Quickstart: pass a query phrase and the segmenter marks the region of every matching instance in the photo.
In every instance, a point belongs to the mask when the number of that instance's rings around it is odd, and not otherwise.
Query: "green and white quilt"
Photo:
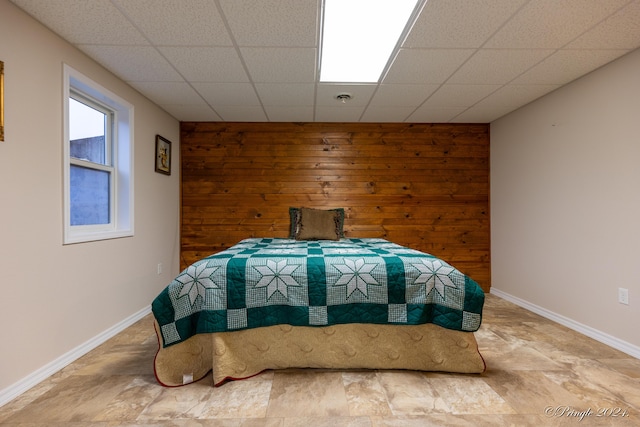
[[[363,323],[409,325],[432,323],[453,330],[476,331],[481,324],[484,293],[476,282],[442,260],[431,255],[404,247],[382,239],[353,239],[306,241],[271,238],[249,238],[228,249],[198,261],[181,272],[153,301],[152,310],[160,328],[164,347],[179,343],[198,333],[222,332],[282,324],[297,326],[324,326],[349,323]]]

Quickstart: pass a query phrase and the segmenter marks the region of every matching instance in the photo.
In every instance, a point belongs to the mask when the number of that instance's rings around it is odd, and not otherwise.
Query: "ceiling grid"
[[[180,121],[319,122],[359,122],[488,123],[640,47],[640,0],[428,0],[388,66],[381,82],[371,84],[319,82],[322,0],[15,0],[11,1],[132,86]],[[344,91],[353,97],[344,103],[335,98]]]

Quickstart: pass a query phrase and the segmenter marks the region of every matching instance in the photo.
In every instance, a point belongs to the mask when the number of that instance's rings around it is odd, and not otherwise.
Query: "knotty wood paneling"
[[[438,256],[472,277],[488,292],[490,286],[489,203],[489,126],[480,124],[375,124],[309,123],[238,123],[182,122],[181,127],[181,155],[182,169],[181,262],[183,267],[203,257],[226,248],[247,237],[287,237],[289,228],[288,208],[292,206],[323,208],[344,207],[346,211],[345,232],[348,237],[379,237]]]

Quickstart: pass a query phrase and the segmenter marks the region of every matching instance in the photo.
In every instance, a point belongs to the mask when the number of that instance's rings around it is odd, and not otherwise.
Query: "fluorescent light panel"
[[[415,7],[418,0],[324,0],[324,10],[320,82],[360,82],[364,83],[377,82],[405,27]]]

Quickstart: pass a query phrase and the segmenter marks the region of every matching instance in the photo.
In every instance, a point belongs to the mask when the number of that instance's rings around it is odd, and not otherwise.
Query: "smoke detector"
[[[348,93],[339,93],[335,98],[345,104],[346,102],[347,101],[352,99],[352,95]]]

